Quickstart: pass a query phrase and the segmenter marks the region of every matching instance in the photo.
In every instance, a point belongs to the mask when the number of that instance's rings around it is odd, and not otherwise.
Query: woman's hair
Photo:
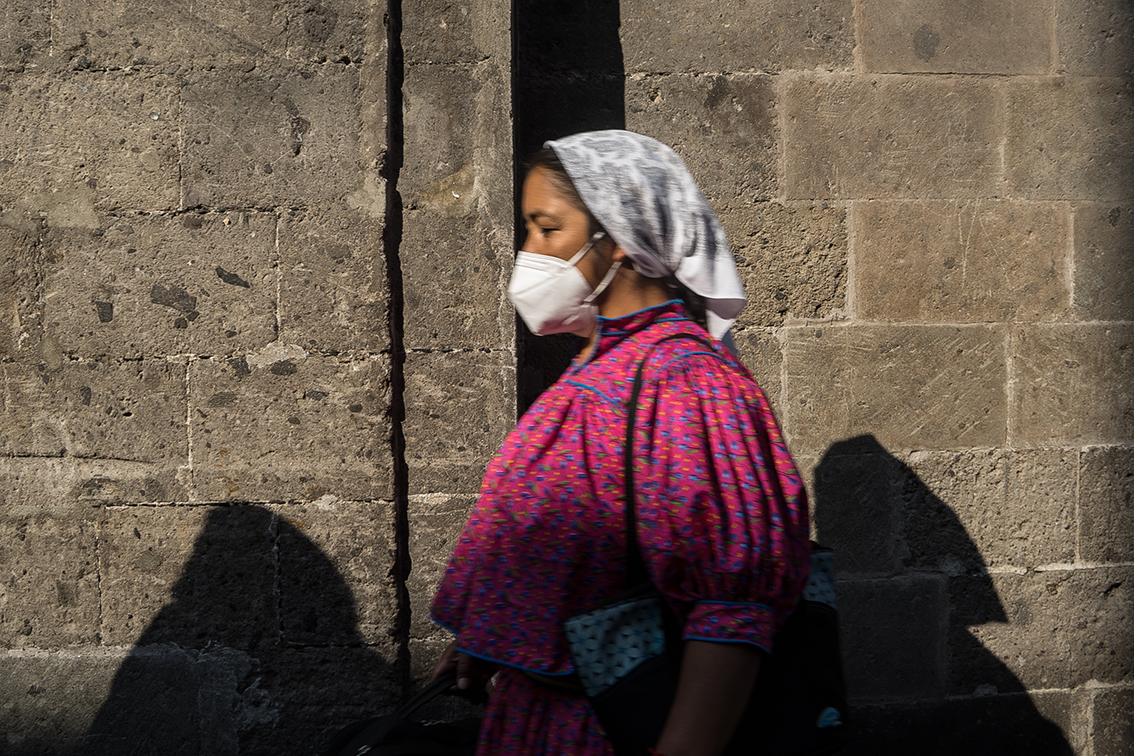
[[[571,205],[582,211],[588,219],[589,233],[593,234],[599,231],[607,233],[591,212],[583,200],[555,151],[549,147],[543,147],[527,161],[525,175],[539,167],[546,171],[549,179]],[[706,328],[706,304],[704,298],[688,289],[671,274],[665,281],[683,303],[692,319],[700,325]]]

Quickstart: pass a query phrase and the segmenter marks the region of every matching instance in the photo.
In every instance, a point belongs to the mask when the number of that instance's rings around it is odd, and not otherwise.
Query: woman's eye
[[[539,232],[543,235],[546,236],[555,231],[560,230],[556,228],[547,228],[541,227]]]

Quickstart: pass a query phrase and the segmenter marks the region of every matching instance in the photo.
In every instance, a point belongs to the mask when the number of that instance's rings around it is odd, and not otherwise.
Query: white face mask
[[[597,307],[592,303],[607,288],[622,263],[616,260],[594,291],[576,265],[605,233],[597,232],[571,259],[566,261],[549,255],[532,253],[522,250],[518,252],[507,294],[524,322],[533,333],[540,336],[558,333],[572,333],[585,337],[592,333],[596,323]]]

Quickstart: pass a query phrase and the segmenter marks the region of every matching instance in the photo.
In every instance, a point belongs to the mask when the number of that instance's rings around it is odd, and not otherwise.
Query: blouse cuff
[[[702,601],[696,603],[686,618],[683,635],[683,640],[702,640],[718,642],[741,642],[753,644],[770,654],[773,649],[773,637],[775,630],[775,616],[773,611],[765,605],[753,603],[719,602]]]

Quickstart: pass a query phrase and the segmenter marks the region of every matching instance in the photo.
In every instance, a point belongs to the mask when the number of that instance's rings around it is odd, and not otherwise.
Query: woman
[[[653,139],[623,131],[582,133],[546,144],[524,181],[522,207],[527,233],[508,292],[527,325],[537,334],[572,332],[582,337],[581,349],[567,371],[524,415],[488,468],[482,489],[433,601],[432,617],[455,634],[434,675],[457,669],[460,688],[482,685],[496,671],[481,735],[479,754],[573,754],[591,756],[613,753],[585,697],[565,689],[573,671],[562,630],[564,619],[592,608],[622,590],[626,561],[622,463],[630,387],[639,363],[646,360],[633,451],[639,543],[651,577],[683,624],[684,654],[677,696],[655,752],[664,756],[715,755],[724,747],[744,707],[764,653],[772,652],[772,637],[796,604],[807,575],[808,511],[801,480],[762,392],[745,369],[719,341],[745,302],[743,290],[719,222],[676,153]]]

